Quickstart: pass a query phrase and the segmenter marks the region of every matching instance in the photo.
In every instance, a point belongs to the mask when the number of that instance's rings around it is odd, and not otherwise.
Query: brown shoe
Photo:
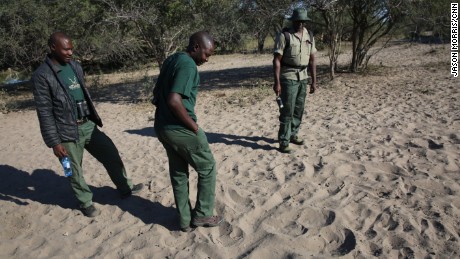
[[[143,183],[138,183],[140,184],[133,185],[133,186],[130,192],[126,193],[127,194],[122,194],[121,197],[123,199],[125,199],[129,197],[142,191],[144,187]]]
[[[281,153],[291,153],[292,151],[292,150],[288,145],[284,146],[286,145],[280,145],[279,150]]]
[[[87,217],[95,217],[99,215],[100,214],[100,210],[96,209],[94,205],[91,205],[85,208],[81,208],[82,213]]]
[[[217,216],[203,217],[193,218],[192,223],[192,225],[196,226],[207,227],[214,227],[219,225],[223,222],[223,218],[220,216],[215,215]]]
[[[186,232],[184,233],[192,232],[194,231],[196,227],[192,226],[188,226],[186,227],[180,228],[181,232]]]
[[[304,144],[304,140],[299,138],[298,136],[295,136],[291,138],[290,141],[292,143],[298,145],[302,145]]]

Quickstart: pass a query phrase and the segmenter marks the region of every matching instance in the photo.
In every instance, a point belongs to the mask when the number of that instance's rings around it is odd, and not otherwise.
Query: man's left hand
[[[316,83],[312,83],[310,88],[310,92],[308,93],[313,94],[317,89]]]

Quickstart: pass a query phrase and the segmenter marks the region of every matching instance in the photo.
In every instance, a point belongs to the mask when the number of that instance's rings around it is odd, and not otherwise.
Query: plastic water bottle
[[[64,171],[65,178],[66,177],[68,177],[72,175],[71,163],[69,158],[66,156],[61,159],[61,163],[63,167]]]
[[[276,99],[276,101],[280,109],[284,107],[281,97],[278,96]]]

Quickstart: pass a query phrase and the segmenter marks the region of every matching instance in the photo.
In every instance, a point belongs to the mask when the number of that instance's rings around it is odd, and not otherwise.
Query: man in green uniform
[[[42,136],[47,146],[53,149],[54,154],[60,159],[70,157],[72,174],[69,178],[70,183],[76,197],[80,204],[80,208],[85,216],[94,217],[101,213],[92,203],[93,194],[84,179],[82,165],[84,148],[99,161],[106,169],[112,181],[115,185],[123,198],[127,197],[138,192],[143,188],[143,184],[133,185],[127,177],[123,163],[116,147],[110,138],[98,129],[97,125],[102,127],[102,121],[96,110],[85,84],[82,68],[77,62],[72,59],[73,51],[73,45],[70,37],[60,31],[50,35],[49,42],[50,54],[46,57],[45,61],[34,73],[32,77],[33,92]]]
[[[292,25],[287,31],[288,33],[281,32],[278,36],[275,42],[275,46],[273,63],[274,75],[274,88],[275,94],[282,98],[283,106],[280,110],[280,125],[278,134],[279,148],[279,152],[288,153],[292,151],[288,144],[291,143],[301,146],[304,142],[298,135],[299,129],[304,111],[307,87],[307,67],[310,73],[311,81],[310,93],[313,94],[316,89],[316,70],[315,55],[316,51],[315,42],[311,33],[308,32],[305,26],[308,19],[306,10],[300,9],[295,9],[291,17]]]
[[[153,103],[157,106],[156,110],[154,128],[158,138],[165,148],[169,162],[170,179],[172,184],[176,207],[179,214],[181,231],[187,232],[193,230],[197,226],[211,227],[218,226],[224,219],[219,216],[213,216],[216,178],[216,164],[208,143],[205,133],[198,125],[194,110],[200,79],[197,67],[207,62],[209,57],[213,54],[215,47],[212,37],[206,32],[201,31],[193,34],[190,38],[186,52],[178,52],[168,57],[163,64],[154,91]],[[197,193],[197,198],[193,211],[189,198],[189,165],[193,167],[198,174]]]

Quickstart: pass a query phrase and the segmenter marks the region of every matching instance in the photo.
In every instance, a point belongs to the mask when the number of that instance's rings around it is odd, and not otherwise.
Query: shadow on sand
[[[260,66],[256,67],[249,67],[226,69],[210,71],[204,71],[200,72],[200,78],[201,84],[200,89],[203,91],[216,89],[235,88],[233,87],[249,86],[255,82],[262,80],[272,80],[271,66]],[[126,103],[134,103],[141,102],[148,98],[150,95],[157,77],[147,79],[143,79],[135,82],[115,84],[95,89],[89,89],[95,99],[99,102]]]
[[[8,165],[0,165],[0,169],[2,180],[0,184],[0,200],[12,202],[25,207],[29,204],[28,200],[43,204],[56,205],[65,209],[78,209],[77,203],[68,181],[64,176],[60,176],[51,170],[45,169],[37,169],[31,174]],[[166,228],[171,231],[175,231],[179,230],[176,210],[172,207],[166,207],[159,203],[148,200],[138,196],[132,196],[122,200],[117,190],[109,186],[99,187],[89,186],[94,193],[93,201],[99,204],[117,206],[122,210],[129,213],[143,221],[146,224],[158,224]]]
[[[271,150],[277,148],[270,146],[277,142],[273,139],[257,136],[241,136],[229,134],[220,133],[206,132],[206,135],[210,144],[217,143],[222,143],[228,145],[237,145],[254,149]],[[147,127],[142,129],[126,130],[125,132],[132,134],[136,134],[141,136],[152,137],[157,137],[155,131],[153,127]],[[266,144],[260,144],[261,141],[268,143]]]
[[[273,82],[272,66],[268,66],[261,66],[234,68],[200,72],[201,84],[200,91],[210,91],[218,89],[240,88],[246,86],[253,86],[262,81]],[[112,84],[101,87],[96,87],[90,86],[89,90],[95,102],[116,103],[134,103],[145,102],[149,100],[151,95],[152,90],[157,77],[141,78],[133,82],[128,82]],[[14,99],[13,110],[19,110],[36,109],[31,91],[31,84],[29,81],[24,83],[18,84],[19,86],[0,86],[1,89],[8,87],[8,95]],[[317,77],[320,78],[327,76],[328,66],[317,66]]]

